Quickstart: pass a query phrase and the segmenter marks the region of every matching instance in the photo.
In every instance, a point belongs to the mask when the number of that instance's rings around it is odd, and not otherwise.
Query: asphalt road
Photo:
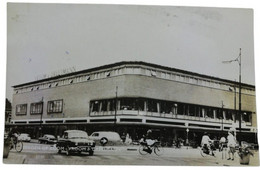
[[[239,159],[238,155],[235,155],[235,161],[227,160],[224,153],[220,152],[217,152],[216,157],[209,156],[207,157],[202,157],[200,154],[199,149],[195,149],[184,147],[180,149],[168,148],[164,148],[164,153],[160,156],[155,155],[154,153],[146,155],[140,155],[138,151],[138,146],[116,146],[96,147],[96,149],[93,156],[89,156],[87,153],[79,154],[75,154],[68,156],[65,155],[65,153],[58,154],[55,146],[51,145],[32,143],[24,143],[24,148],[22,152],[18,154],[15,150],[11,150],[7,159],[3,159],[3,163],[10,164],[49,164],[72,165],[161,165],[165,166],[169,165],[202,166],[240,166]],[[252,158],[251,156],[250,164],[248,165],[255,166],[259,166],[259,154],[257,150]],[[249,166],[247,165],[241,165],[244,166]]]

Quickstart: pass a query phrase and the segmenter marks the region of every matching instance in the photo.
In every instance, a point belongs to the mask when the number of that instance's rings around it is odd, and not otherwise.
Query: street
[[[47,164],[70,165],[168,165],[203,166],[239,166],[239,158],[237,154],[235,156],[235,161],[227,160],[227,155],[223,154],[223,160],[222,157],[222,152],[217,152],[216,157],[211,156],[205,157],[201,157],[199,149],[195,149],[191,148],[183,147],[181,149],[169,148],[164,148],[164,153],[160,156],[155,155],[154,153],[145,155],[140,155],[138,151],[139,146],[134,145],[126,146],[96,146],[94,156],[90,156],[86,153],[78,154],[76,153],[66,157],[65,153],[58,154],[55,145],[51,145],[34,143],[24,143],[24,147],[22,152],[18,154],[15,150],[11,150],[7,159],[3,159],[3,163],[10,164]],[[251,156],[250,166],[259,166],[258,159],[259,161],[259,154],[257,150],[252,158]],[[249,165],[241,165],[243,166],[247,166]]]

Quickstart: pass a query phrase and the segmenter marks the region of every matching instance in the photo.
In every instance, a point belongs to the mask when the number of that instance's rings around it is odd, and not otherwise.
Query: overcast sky
[[[172,7],[168,6],[136,6],[102,5],[36,4],[18,4],[8,3],[7,30],[7,98],[12,99],[12,90],[11,86],[35,80],[37,76],[45,74],[50,74],[54,71],[58,71],[65,68],[75,67],[77,71],[122,61],[142,61],[185,70],[231,80],[238,80],[238,63],[223,64],[222,61],[234,59],[238,57],[239,53],[239,48],[242,48],[242,83],[255,84],[254,74],[253,13],[252,9],[206,8]]]

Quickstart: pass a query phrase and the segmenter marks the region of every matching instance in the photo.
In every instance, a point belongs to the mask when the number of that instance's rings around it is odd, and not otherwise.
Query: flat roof
[[[59,78],[63,78],[75,75],[86,73],[94,71],[97,71],[102,69],[106,69],[118,66],[125,65],[140,65],[152,67],[166,70],[176,72],[187,74],[204,78],[216,80],[225,82],[233,84],[238,84],[238,82],[225,79],[211,76],[197,73],[189,71],[173,68],[145,62],[141,61],[121,61],[123,62],[112,63],[114,64],[109,64],[101,66],[83,70],[70,73],[56,76],[43,79],[29,82],[17,85],[12,86],[15,88],[34,84],[43,82],[48,81],[54,80]],[[255,88],[255,86],[253,85],[242,83],[241,84],[242,86],[246,86],[251,88]]]

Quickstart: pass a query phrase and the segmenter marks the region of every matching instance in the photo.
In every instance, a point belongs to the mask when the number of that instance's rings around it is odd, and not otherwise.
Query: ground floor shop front
[[[143,124],[141,125],[127,123],[123,124],[105,123],[99,123],[85,124],[76,123],[72,124],[50,124],[20,125],[9,125],[5,127],[7,131],[11,128],[16,127],[20,133],[28,133],[32,139],[37,139],[45,134],[49,134],[53,135],[57,137],[61,136],[65,130],[81,130],[85,131],[90,135],[96,131],[117,131],[123,140],[127,136],[134,142],[138,142],[147,132],[149,129],[152,130],[152,138],[156,139],[166,146],[173,146],[177,140],[181,140],[183,145],[190,145],[195,147],[200,145],[203,134],[204,136],[204,131],[208,133],[211,139],[218,141],[222,136],[227,137],[228,133],[228,130],[220,130],[187,128],[164,126]],[[249,143],[253,143],[257,144],[257,133],[247,132],[241,132],[237,131],[237,139],[241,141],[245,141]]]

